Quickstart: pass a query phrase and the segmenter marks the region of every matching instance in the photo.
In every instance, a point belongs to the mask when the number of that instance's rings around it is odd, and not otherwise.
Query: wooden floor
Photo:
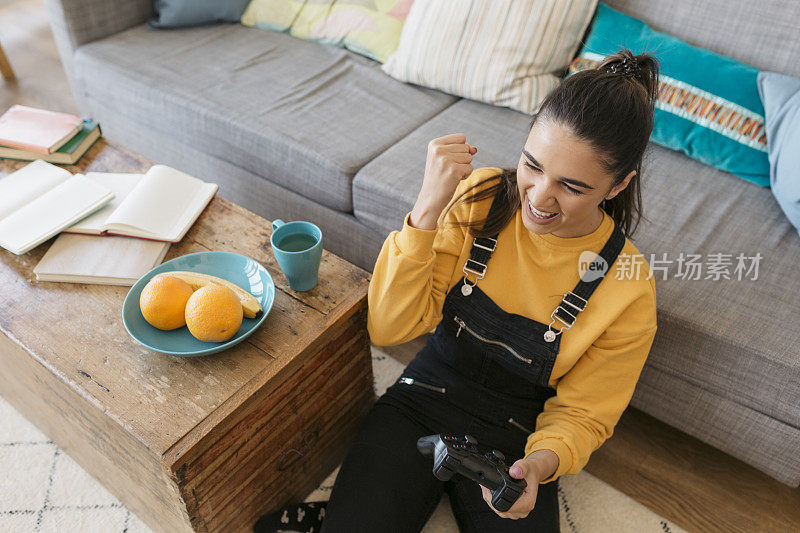
[[[64,71],[59,58],[42,0],[0,0],[0,41],[10,64],[16,74],[16,80],[10,82],[0,79],[0,111],[4,111],[13,104],[25,104],[63,112],[78,113],[78,108],[71,94]]]
[[[592,455],[585,470],[689,531],[760,532],[779,532],[800,531],[800,489],[789,488],[751,467],[634,409],[629,409],[620,420],[613,437]],[[78,109],[71,95],[56,49],[41,0],[0,0],[0,41],[17,76],[14,82],[0,82],[0,113],[16,102],[62,111],[77,113]],[[423,337],[402,346],[381,348],[406,364],[411,360],[425,342]]]

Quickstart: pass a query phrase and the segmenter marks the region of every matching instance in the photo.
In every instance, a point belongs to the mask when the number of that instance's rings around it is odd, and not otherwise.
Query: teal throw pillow
[[[733,174],[761,186],[770,186],[770,171],[763,107],[757,87],[757,69],[732,58],[693,46],[675,37],[653,30],[642,21],[615,10],[600,1],[584,46],[569,67],[568,76],[580,70],[595,67],[605,56],[615,53],[621,48],[628,48],[635,54],[648,53],[656,57],[660,66],[659,95],[654,114],[654,125],[650,140],[659,145],[682,152],[703,163]]]
[[[187,27],[226,22],[238,22],[250,0],[155,0],[154,4],[156,16],[147,22],[148,28],[161,29]]]
[[[757,80],[759,92],[764,105],[771,171],[771,191],[789,220],[800,231],[800,78],[769,72],[761,71]]]

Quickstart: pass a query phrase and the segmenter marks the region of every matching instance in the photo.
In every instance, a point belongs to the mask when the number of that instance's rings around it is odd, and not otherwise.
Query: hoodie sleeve
[[[529,436],[525,450],[526,457],[539,448],[552,450],[559,458],[559,465],[553,475],[541,483],[547,483],[565,474],[576,474],[585,466],[592,452],[611,436],[614,428],[629,402],[655,337],[656,327],[655,283],[651,278],[651,294],[636,299],[587,350],[557,384],[556,395],[546,400],[543,412],[537,418],[536,431]]]
[[[383,245],[375,265],[368,291],[368,329],[372,342],[377,345],[395,345],[404,343],[432,330],[441,321],[443,304],[456,268],[459,264],[467,234],[466,228],[454,226],[450,222],[469,220],[476,210],[475,205],[459,202],[439,218],[436,229],[426,230],[415,228],[409,224],[410,212],[406,214],[402,229],[389,234]],[[497,174],[500,169],[491,166],[474,170],[470,176],[460,182],[454,194],[454,198],[486,177]]]

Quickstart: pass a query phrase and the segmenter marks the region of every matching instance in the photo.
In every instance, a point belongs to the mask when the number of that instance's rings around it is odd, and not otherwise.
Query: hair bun
[[[641,70],[637,60],[634,56],[629,57],[625,56],[620,60],[611,63],[606,67],[606,72],[613,73],[619,73],[627,77],[639,76]]]

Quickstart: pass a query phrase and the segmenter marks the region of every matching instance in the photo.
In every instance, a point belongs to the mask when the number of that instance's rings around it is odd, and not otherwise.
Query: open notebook
[[[38,159],[0,180],[0,246],[16,254],[23,254],[109,202],[115,196],[109,188],[80,174],[73,175],[66,170]]]
[[[144,174],[87,173],[87,177],[113,191],[116,196],[108,205],[66,229],[65,233],[77,233],[95,235],[118,235],[170,242],[179,242],[218,190],[218,185],[205,182],[165,165],[155,165]]]

